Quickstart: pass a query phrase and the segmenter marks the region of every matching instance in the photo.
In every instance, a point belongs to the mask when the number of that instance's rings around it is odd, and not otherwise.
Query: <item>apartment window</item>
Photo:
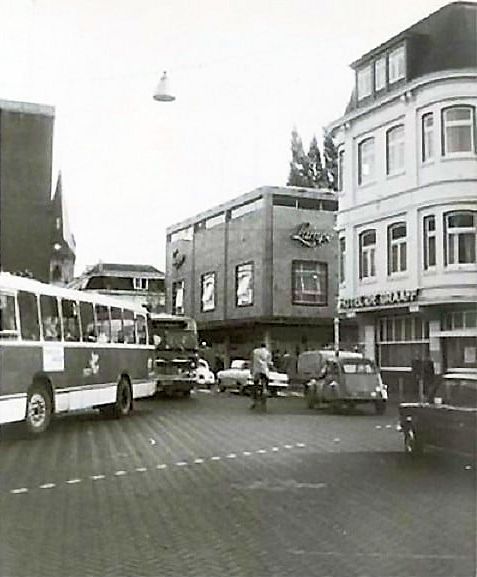
[[[359,258],[359,270],[361,279],[372,278],[376,276],[375,262],[376,242],[376,230],[367,230],[360,234],[359,239],[359,249],[360,253]]]
[[[425,217],[423,222],[424,224],[424,269],[426,270],[436,265],[436,229],[435,216],[431,215]]]
[[[430,160],[434,157],[434,118],[433,113],[427,113],[422,116],[422,159],[424,162]]]
[[[211,311],[215,309],[215,273],[213,272],[202,275],[201,280],[201,311],[206,312]]]
[[[473,152],[475,149],[475,127],[474,108],[469,106],[455,106],[442,110],[442,154],[446,155],[465,152]]]
[[[148,279],[144,278],[139,278],[139,277],[133,279],[133,285],[135,290],[148,290]]]
[[[292,298],[293,304],[312,305],[327,305],[328,301],[327,288],[327,279],[328,275],[326,263],[314,261],[292,261],[292,281],[293,285]]]
[[[457,211],[444,215],[445,238],[445,255],[446,265],[467,264],[476,263],[477,225],[477,212],[471,211]]]
[[[374,144],[374,138],[371,137],[364,140],[358,145],[358,183],[361,185],[370,182],[374,179],[374,167],[375,163]]]
[[[230,214],[230,218],[233,219],[238,218],[244,215],[260,210],[263,206],[263,198],[259,198],[255,200],[241,205],[235,208],[231,209]]]
[[[172,306],[173,314],[182,315],[184,314],[184,296],[185,288],[184,281],[177,281],[172,283]]]
[[[400,125],[394,127],[387,131],[386,136],[386,151],[387,173],[389,175],[398,174],[404,170],[404,152],[405,148],[404,135],[404,125]]]
[[[386,86],[386,61],[385,57],[381,57],[375,61],[374,70],[374,83],[375,91],[383,90]]]
[[[357,87],[358,101],[370,95],[372,91],[372,81],[371,66],[367,66],[357,72]]]
[[[338,191],[342,191],[343,190],[344,168],[344,150],[340,149],[338,153]]]
[[[253,263],[246,263],[236,266],[236,306],[239,307],[253,305]]]
[[[396,82],[401,79],[405,78],[405,46],[401,46],[389,53],[389,83],[391,84]]]
[[[175,242],[181,240],[192,241],[194,232],[194,228],[195,227],[192,226],[185,228],[175,232],[171,233],[170,238],[170,242]]]
[[[345,280],[345,274],[346,252],[346,239],[343,237],[339,239],[339,248],[340,252],[339,263],[339,282],[344,284]]]
[[[388,274],[392,274],[406,271],[407,265],[407,228],[406,223],[396,223],[388,227]]]

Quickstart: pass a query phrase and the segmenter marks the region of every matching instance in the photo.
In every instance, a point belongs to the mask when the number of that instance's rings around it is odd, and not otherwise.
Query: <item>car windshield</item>
[[[361,361],[362,362],[349,362],[343,363],[343,371],[347,374],[373,374],[377,373],[376,368],[373,364],[369,362],[365,362]]]

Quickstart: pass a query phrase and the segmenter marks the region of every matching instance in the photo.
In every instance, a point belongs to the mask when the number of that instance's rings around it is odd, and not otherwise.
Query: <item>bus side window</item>
[[[15,309],[15,297],[12,295],[0,294],[0,338],[14,339],[18,339],[18,332],[16,324]]]
[[[40,328],[38,314],[37,296],[32,293],[21,291],[18,294],[18,301],[20,316],[21,335],[23,340],[29,340],[38,341],[40,338]]]
[[[128,343],[133,344],[135,343],[135,329],[134,314],[131,310],[123,309],[123,321],[124,339],[124,343]]]
[[[97,337],[98,342],[105,343],[111,342],[111,333],[110,314],[109,307],[102,305],[95,305],[96,317],[96,327],[98,338]]]
[[[61,340],[61,328],[59,316],[58,303],[57,298],[49,295],[40,295],[40,307],[43,330],[43,334],[44,340],[55,341]]]
[[[145,317],[141,315],[137,315],[135,318],[136,324],[137,344],[147,344],[147,338],[146,321]]]
[[[93,307],[92,303],[84,302],[80,302],[80,311],[81,321],[82,335],[83,341],[88,342],[96,342],[97,339],[95,327]]]
[[[65,341],[80,341],[80,329],[78,311],[78,306],[75,301],[63,299],[61,302],[61,307],[63,320],[64,336]]]
[[[124,343],[124,335],[122,319],[122,309],[114,307],[111,307],[111,342],[120,343]]]

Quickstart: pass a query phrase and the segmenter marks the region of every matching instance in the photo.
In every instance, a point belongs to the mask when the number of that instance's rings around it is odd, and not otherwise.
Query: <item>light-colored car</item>
[[[250,367],[250,362],[246,360],[233,360],[229,369],[222,370],[217,373],[217,383],[219,391],[223,392],[227,389],[236,390],[242,394],[246,394],[249,390],[253,383]],[[277,395],[279,390],[285,390],[288,386],[288,374],[271,370],[269,376],[269,390],[271,395]]]
[[[209,387],[215,384],[215,375],[210,369],[208,362],[204,359],[199,359],[197,363],[196,372],[196,382],[198,386],[205,386]]]

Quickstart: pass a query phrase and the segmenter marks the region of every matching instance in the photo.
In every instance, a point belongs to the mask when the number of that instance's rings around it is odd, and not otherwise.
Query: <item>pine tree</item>
[[[324,175],[322,186],[329,188],[336,191],[338,188],[338,170],[337,151],[330,132],[324,131],[324,141],[323,145],[324,155],[324,166],[323,177]]]
[[[310,144],[308,155],[308,171],[307,178],[309,187],[320,188],[323,184],[323,180],[324,174],[320,150],[317,141],[316,136],[313,136],[312,140]]]
[[[291,144],[292,159],[290,163],[290,170],[287,185],[290,186],[298,186],[303,187],[308,186],[307,182],[308,182],[307,174],[308,170],[308,162],[303,147],[302,141],[295,127],[292,131]]]

